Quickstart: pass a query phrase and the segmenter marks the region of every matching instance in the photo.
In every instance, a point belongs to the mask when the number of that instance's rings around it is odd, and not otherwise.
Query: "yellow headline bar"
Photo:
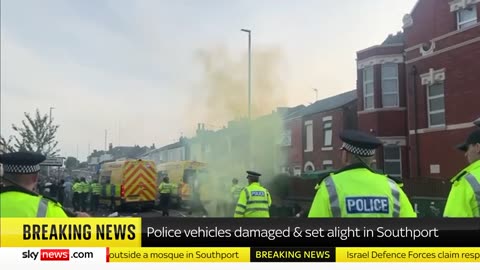
[[[168,248],[119,248],[115,247],[109,249],[109,253],[108,256],[109,262],[250,262],[250,248]]]
[[[2,218],[0,222],[1,237],[0,241],[1,247],[104,247],[108,246],[113,247],[141,247],[141,218]]]
[[[336,262],[480,262],[480,248],[336,248]]]

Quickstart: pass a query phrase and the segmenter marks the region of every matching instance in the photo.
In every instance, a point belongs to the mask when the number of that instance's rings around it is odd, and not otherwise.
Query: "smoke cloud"
[[[211,216],[230,216],[218,205],[228,200],[232,179],[237,178],[243,186],[247,185],[245,170],[254,170],[262,174],[260,182],[265,186],[278,173],[284,160],[280,144],[283,133],[283,122],[281,116],[276,109],[286,103],[286,89],[282,82],[283,78],[280,71],[283,60],[282,51],[276,48],[262,49],[255,49],[252,56],[252,97],[252,121],[248,120],[248,54],[234,58],[224,46],[211,49],[201,49],[195,55],[195,59],[201,65],[202,73],[200,88],[203,92],[193,98],[188,112],[197,123],[205,123],[205,126],[200,125],[196,135],[191,141],[191,156],[194,160],[208,163],[209,176],[201,181],[208,187],[201,192],[201,198]]]

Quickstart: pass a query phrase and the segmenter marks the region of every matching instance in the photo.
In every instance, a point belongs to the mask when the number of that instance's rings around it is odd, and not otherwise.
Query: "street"
[[[169,218],[167,217],[163,217],[162,214],[162,210],[153,209],[152,210],[140,212],[136,211],[126,211],[118,212],[118,217],[146,217]],[[176,210],[171,209],[169,212],[170,216],[168,217],[189,217],[188,213],[186,211],[182,211]],[[102,209],[102,210],[94,214],[93,216],[98,217],[106,217],[111,214],[112,214],[112,212],[108,212]],[[193,218],[196,215],[192,215]]]

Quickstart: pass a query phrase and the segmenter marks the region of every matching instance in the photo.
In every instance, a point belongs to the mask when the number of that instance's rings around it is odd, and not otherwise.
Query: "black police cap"
[[[46,158],[45,156],[37,153],[29,152],[16,152],[10,153],[0,155],[0,162],[3,166],[4,173],[19,174],[31,174],[36,173],[40,171],[40,163],[44,161]]]
[[[340,135],[340,137],[343,142],[342,149],[343,149],[356,155],[366,157],[373,156],[375,153],[375,149],[382,145],[382,143],[379,139],[374,136],[364,132],[356,130],[344,130]]]
[[[476,129],[469,135],[465,142],[457,146],[457,150],[458,149],[465,152],[468,150],[468,146],[474,144],[480,143],[480,129]]]
[[[262,174],[252,171],[246,171],[247,175],[247,179],[251,179],[258,180],[261,175]]]

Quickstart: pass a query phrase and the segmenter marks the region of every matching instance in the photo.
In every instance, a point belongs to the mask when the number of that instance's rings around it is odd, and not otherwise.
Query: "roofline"
[[[409,14],[411,15],[415,10],[418,6],[421,0],[417,0],[417,1]]]
[[[332,108],[328,110],[324,110],[311,113],[302,115],[302,117],[307,116],[313,115],[315,114],[328,112],[340,109],[344,109],[348,105],[358,100],[358,97],[348,102],[336,107]]]
[[[358,100],[358,96],[356,97],[350,101],[338,106],[327,110],[323,110],[312,113],[306,114],[302,114],[298,116],[294,117],[287,118],[283,118],[283,121],[293,120],[299,118],[303,118],[301,117],[312,115],[314,114],[326,112],[338,109],[338,108],[342,108],[351,103]],[[336,96],[344,94],[351,92],[357,91],[357,89],[353,89],[339,94],[322,99],[323,100],[330,98],[336,97]],[[310,106],[307,106],[300,111],[305,110]],[[313,104],[309,105],[312,106]]]
[[[389,47],[394,47],[403,46],[406,44],[402,43],[393,43],[391,44],[384,44],[374,45],[370,47],[360,50],[355,53],[359,54],[357,53],[362,53],[376,48]]]

